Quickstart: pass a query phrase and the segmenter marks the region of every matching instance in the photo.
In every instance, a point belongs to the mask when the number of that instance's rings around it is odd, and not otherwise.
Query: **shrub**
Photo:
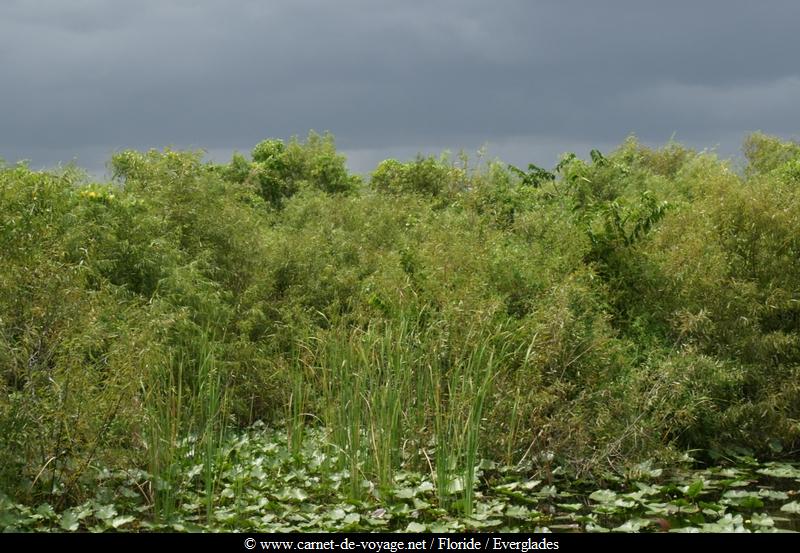
[[[534,166],[520,173],[497,161],[471,167],[465,157],[457,167],[447,157],[381,162],[366,189],[349,173],[330,136],[311,133],[306,142],[267,140],[225,165],[206,164],[197,152],[119,152],[111,159],[114,183],[93,183],[73,167],[59,172],[34,172],[22,164],[0,168],[0,485],[20,500],[68,503],[81,497],[81,475],[99,460],[111,466],[147,465],[164,482],[181,463],[180,437],[192,433],[210,457],[225,426],[287,417],[296,448],[308,419],[326,423],[358,496],[360,470],[387,486],[403,450],[406,462],[433,467],[441,481],[459,475],[472,484],[478,456],[547,464],[552,456],[583,472],[659,456],[670,460],[681,450],[747,446],[760,453],[796,447],[800,438],[800,330],[800,208],[796,145],[755,134],[746,144],[752,167],[740,176],[714,156],[675,146],[649,150],[632,138],[606,156],[594,150],[586,162],[568,153],[552,172]],[[152,496],[166,513],[171,502],[165,487]]]
[[[431,156],[425,157],[420,155],[413,161],[405,163],[392,159],[381,162],[371,176],[370,184],[373,189],[383,192],[396,193],[416,193],[436,197],[451,193],[453,187],[458,185],[460,173],[458,169],[450,165],[445,158],[437,159]]]

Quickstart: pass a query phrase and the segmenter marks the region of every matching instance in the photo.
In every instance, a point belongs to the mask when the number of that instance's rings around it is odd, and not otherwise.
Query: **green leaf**
[[[79,521],[77,515],[70,509],[63,512],[61,518],[60,523],[60,527],[64,530],[72,532],[78,530],[79,526]]]
[[[128,499],[136,499],[141,498],[141,493],[137,491],[127,487],[121,487],[119,490],[120,495]]]
[[[751,522],[753,525],[765,527],[774,527],[775,523],[774,519],[768,515],[764,513],[754,513],[751,518]]]
[[[531,490],[538,486],[542,481],[540,480],[529,480],[521,484],[521,487],[526,490]]]
[[[448,489],[448,493],[453,494],[461,493],[464,489],[464,479],[461,477],[456,477],[449,482]]]
[[[681,499],[677,499],[669,504],[668,505],[668,510],[674,513],[684,513],[682,514],[696,513],[700,511],[699,507],[693,504]]]
[[[576,512],[581,510],[584,504],[578,503],[558,503],[557,506],[567,511]]]
[[[759,492],[759,496],[765,498],[775,500],[784,500],[789,498],[789,495],[785,492],[777,490],[761,489]]]
[[[760,499],[756,497],[746,497],[738,501],[738,505],[746,509],[758,509],[764,507],[764,502]]]
[[[428,528],[424,525],[413,521],[408,524],[409,525],[405,528],[405,532],[414,533],[418,533],[425,532]]]
[[[347,515],[346,515],[343,521],[344,524],[349,526],[355,524],[359,522],[361,518],[359,514],[357,513],[351,513]]]
[[[704,484],[702,480],[699,480],[689,485],[686,491],[686,495],[691,498],[695,498],[702,492],[704,488]]]
[[[513,505],[508,505],[505,511],[505,515],[508,517],[515,518],[526,519],[530,513],[529,509],[523,506]]]
[[[329,518],[335,521],[341,520],[345,518],[347,514],[344,510],[340,508],[336,508],[331,511],[328,515]]]
[[[276,494],[276,497],[281,500],[289,500],[301,502],[308,499],[308,493],[301,488],[285,488],[278,494]]]
[[[118,514],[114,506],[109,504],[110,505],[102,505],[97,508],[94,513],[96,518],[106,521]]]
[[[662,491],[659,487],[651,485],[646,483],[640,482],[635,482],[636,487],[638,488],[638,492],[632,492],[635,493],[640,493],[645,496],[650,495],[657,495]]]
[[[605,533],[609,532],[609,529],[599,525],[592,523],[587,523],[585,527],[586,532],[593,533]]]
[[[557,497],[558,493],[557,489],[555,485],[548,486],[544,486],[540,491],[536,492],[536,495],[542,497]]]
[[[627,521],[621,525],[611,531],[618,532],[637,533],[644,527],[648,526],[650,523],[649,521],[642,519],[632,519]]]
[[[800,514],[800,502],[796,501],[791,502],[783,505],[780,510],[783,512],[786,512],[796,514]]]
[[[514,491],[520,484],[518,481],[514,481],[502,484],[495,487],[496,490],[506,492]]]
[[[415,497],[416,493],[415,489],[410,487],[405,487],[401,488],[398,488],[393,491],[394,497],[401,499],[410,499]]]
[[[800,469],[791,465],[785,464],[774,464],[758,470],[757,473],[778,478],[791,478],[800,479]]]
[[[721,532],[730,533],[737,532],[735,533],[747,532],[743,525],[744,521],[742,516],[737,514],[737,515],[726,514],[715,523],[709,523],[701,525],[703,531],[708,532],[713,532],[717,533]]]
[[[51,505],[47,503],[41,505],[36,508],[35,512],[45,518],[50,519],[56,517],[56,514]]]
[[[429,508],[432,505],[428,502],[415,497],[412,501],[412,506],[413,504],[414,509],[420,510],[424,510]]]
[[[417,487],[417,491],[421,493],[433,491],[435,487],[432,482],[428,481],[424,481]]]
[[[725,498],[735,499],[739,499],[747,497],[756,497],[758,493],[753,491],[747,490],[729,490],[724,492],[722,497]]]
[[[614,501],[618,497],[614,491],[606,489],[601,489],[603,490],[598,490],[589,495],[589,499],[601,503],[609,503]]]
[[[642,463],[640,463],[634,466],[632,471],[632,475],[640,477],[647,477],[656,478],[662,475],[663,469],[658,468],[656,469],[652,468],[652,461],[649,460]]]
[[[190,478],[190,480],[201,473],[204,465],[201,463],[194,466],[188,471],[186,475],[189,480]]]
[[[116,529],[121,527],[135,520],[135,517],[127,515],[123,516],[119,516],[114,518],[111,522],[111,526]]]

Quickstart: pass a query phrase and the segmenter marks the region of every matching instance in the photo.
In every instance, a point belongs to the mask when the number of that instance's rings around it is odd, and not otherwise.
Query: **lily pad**
[[[59,525],[62,529],[68,531],[73,532],[79,529],[79,520],[77,516],[72,509],[70,509],[63,512]]]
[[[425,525],[412,521],[407,526],[405,529],[406,532],[411,533],[419,533],[424,532],[428,529]]]
[[[335,521],[341,520],[345,518],[348,514],[341,508],[335,508],[328,513],[328,518]]]
[[[774,464],[757,470],[757,473],[777,478],[787,478],[800,479],[800,468],[787,464]]]
[[[127,515],[125,516],[120,516],[116,517],[111,520],[111,526],[116,529],[118,529],[134,521],[135,517]]]
[[[650,525],[650,521],[643,519],[636,518],[627,521],[621,525],[611,530],[615,532],[638,533],[641,529]]]
[[[585,506],[580,503],[558,503],[557,506],[562,509],[566,511],[575,512],[579,511]]]
[[[515,518],[526,519],[531,511],[527,508],[523,506],[517,505],[508,505],[506,509],[504,514],[509,517]]]
[[[393,490],[393,495],[399,499],[410,499],[416,496],[416,492],[415,488],[409,487],[404,487]]]
[[[357,513],[348,513],[344,518],[343,523],[346,525],[350,526],[359,523],[361,519],[361,516]]]
[[[751,516],[750,523],[756,526],[767,527],[774,527],[775,523],[774,519],[770,516],[764,513],[755,513]]]
[[[101,505],[94,511],[94,515],[99,519],[106,521],[112,518],[117,515],[117,511],[113,505]]]
[[[791,502],[783,505],[780,510],[783,512],[786,512],[796,514],[800,514],[800,502],[796,501]]]
[[[51,505],[46,503],[39,506],[35,511],[36,514],[40,515],[44,518],[48,519],[56,517],[56,513]]]
[[[611,531],[607,528],[593,523],[588,523],[585,527],[586,532],[593,533],[607,533]]]
[[[606,489],[602,489],[594,492],[589,495],[589,499],[601,503],[609,503],[615,501],[617,497],[617,495],[614,491]]]
[[[538,486],[543,481],[539,480],[530,480],[523,482],[520,487],[523,489],[527,490],[531,490]]]

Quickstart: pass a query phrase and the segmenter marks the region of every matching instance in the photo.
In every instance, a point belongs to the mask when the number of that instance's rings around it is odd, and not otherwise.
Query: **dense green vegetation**
[[[268,429],[258,422],[246,431],[230,435],[221,445],[212,513],[208,513],[203,461],[191,453],[197,442],[190,438],[177,445],[187,458],[171,484],[177,508],[166,517],[153,518],[151,502],[141,487],[151,477],[146,471],[99,469],[85,475],[88,499],[61,510],[50,504],[24,505],[0,496],[0,528],[19,531],[196,531],[303,532],[355,531],[446,532],[463,531],[590,532],[768,532],[800,530],[800,503],[797,496],[800,466],[776,462],[758,463],[753,458],[738,457],[737,466],[692,468],[682,464],[665,471],[647,462],[631,466],[623,473],[590,480],[576,479],[557,469],[537,477],[530,461],[511,468],[484,459],[475,469],[477,484],[471,514],[466,515],[461,508],[443,508],[432,471],[396,470],[392,486],[379,492],[370,481],[362,480],[363,499],[354,499],[350,494],[350,472],[341,469],[337,451],[331,447],[327,432],[320,427],[310,428],[299,450],[293,449],[284,430]],[[451,496],[463,496],[465,481],[457,477],[448,484]]]
[[[95,183],[75,168],[40,173],[22,165],[0,165],[0,503],[15,514],[4,525],[20,528],[20,512],[69,530],[98,520],[139,529],[139,517],[155,528],[177,518],[227,528],[216,515],[259,479],[271,489],[253,488],[275,501],[278,478],[253,476],[253,469],[287,471],[264,448],[259,463],[243,462],[236,442],[256,420],[282,430],[286,454],[298,470],[321,471],[341,484],[326,489],[334,504],[379,506],[414,479],[431,484],[423,499],[444,517],[485,515],[487,486],[509,485],[484,469],[488,462],[519,477],[551,481],[555,472],[583,482],[621,477],[646,461],[670,468],[688,453],[702,463],[745,457],[796,459],[800,438],[800,145],[755,133],[745,141],[746,168],[673,144],[654,151],[630,139],[612,153],[592,152],[589,162],[567,154],[551,172],[532,165],[523,170],[495,161],[423,157],[406,163],[387,159],[365,180],[349,173],[330,136],[310,135],[305,142],[268,140],[223,165],[203,162],[201,152],[120,152],[111,159],[112,183]],[[88,514],[110,503],[135,506],[137,515],[94,517]],[[96,499],[98,479],[128,482],[108,498]],[[343,510],[341,520],[357,521],[355,507]]]

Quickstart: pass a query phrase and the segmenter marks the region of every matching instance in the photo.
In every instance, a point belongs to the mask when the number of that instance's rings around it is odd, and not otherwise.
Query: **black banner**
[[[121,549],[136,551],[152,548],[164,549],[177,548],[184,550],[194,548],[224,552],[307,551],[324,552],[385,553],[445,551],[527,553],[544,550],[563,552],[620,549],[707,547],[798,547],[800,539],[791,534],[710,534],[666,533],[644,534],[407,534],[368,534],[364,533],[340,534],[115,534],[62,534],[41,533],[37,534],[0,534],[0,551],[20,551],[29,550],[54,552],[63,549],[68,550],[117,552]]]

